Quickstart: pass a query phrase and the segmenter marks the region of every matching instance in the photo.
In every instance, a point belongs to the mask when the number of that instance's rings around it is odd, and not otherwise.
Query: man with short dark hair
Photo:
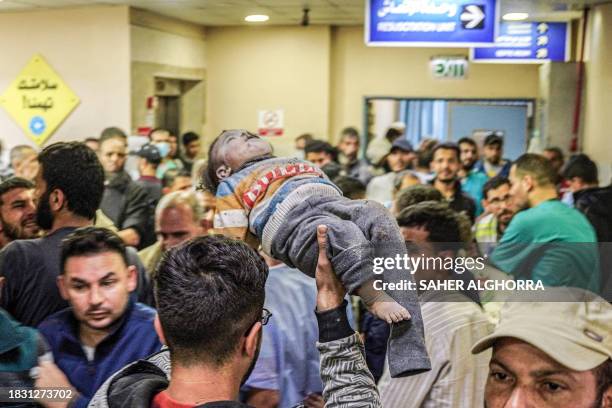
[[[200,145],[201,147],[200,137],[197,133],[189,131],[183,134],[181,138],[182,150],[179,156],[185,170],[191,173],[193,166],[194,161],[195,161],[200,153]]]
[[[178,191],[188,191],[193,188],[193,184],[191,174],[185,170],[172,169],[165,172],[164,176],[162,180],[162,191],[163,195]]]
[[[0,183],[0,248],[4,247],[14,240],[35,238],[39,232],[39,228],[35,220],[36,207],[33,199],[34,185],[31,181],[22,178],[12,177]]]
[[[129,294],[136,289],[138,273],[135,266],[129,264],[125,247],[121,239],[114,233],[104,228],[87,227],[76,230],[62,241],[60,261],[61,273],[56,280],[62,296],[71,306],[48,317],[38,327],[50,347],[56,364],[46,363],[40,367],[36,384],[37,388],[73,388],[78,395],[73,395],[71,407],[86,407],[91,397],[110,375],[125,365],[158,351],[162,347],[154,328],[155,310],[131,299]]]
[[[489,253],[495,244],[499,242],[516,211],[511,201],[510,191],[511,185],[509,179],[500,176],[496,176],[488,180],[484,187],[484,197],[482,202],[485,212],[476,222],[474,226],[474,235],[476,240],[479,244],[483,253]]]
[[[305,152],[305,159],[313,163],[321,169],[330,179],[334,179],[342,174],[342,168],[337,161],[338,156],[338,152],[332,145],[325,141],[319,140],[312,140],[307,143],[304,150]]]
[[[600,257],[602,277],[602,294],[607,300],[612,301],[612,250],[610,246],[612,241],[612,186],[598,188],[598,172],[597,165],[586,154],[578,154],[571,158],[563,172],[563,176],[567,182],[573,198],[574,207],[586,216],[596,232],[597,239],[600,244]]]
[[[430,290],[419,289],[426,335],[425,340],[428,353],[432,362],[432,370],[409,377],[391,378],[387,367],[379,383],[382,405],[386,408],[404,408],[409,400],[410,406],[427,407],[479,407],[483,405],[483,393],[487,375],[487,366],[490,355],[469,356],[468,351],[473,343],[489,333],[489,322],[479,303],[477,292]],[[431,259],[438,257],[446,260],[455,258],[459,250],[463,247],[460,216],[445,203],[428,201],[416,204],[403,210],[398,217],[398,223],[405,238],[416,254]],[[414,272],[416,284],[454,280],[468,280],[474,278],[466,268],[446,269],[434,264],[430,266],[421,265]]]
[[[486,174],[489,179],[498,175],[505,177],[508,177],[510,169],[511,163],[509,160],[503,158],[503,147],[504,141],[502,136],[495,132],[491,132],[484,138],[483,149],[483,153],[484,157],[476,164],[476,169]]]
[[[554,171],[561,177],[561,172],[563,168],[564,162],[564,153],[559,147],[553,146],[552,147],[548,147],[543,150],[542,155],[550,161]]]
[[[300,159],[305,159],[305,146],[314,139],[311,133],[305,133],[296,137],[294,143],[295,141],[295,154],[294,152],[295,157],[299,158]]]
[[[481,203],[483,196],[483,188],[488,179],[487,175],[476,168],[475,165],[478,160],[478,147],[475,141],[468,137],[462,137],[457,143],[460,150],[460,154],[461,168],[459,172],[459,176],[461,180],[462,190],[468,194],[475,202],[476,206],[476,217],[484,211]]]
[[[29,326],[36,326],[49,315],[65,308],[68,304],[61,298],[56,282],[57,277],[60,273],[59,250],[61,241],[77,228],[92,225],[104,191],[104,171],[94,152],[82,143],[74,142],[58,142],[47,147],[37,156],[40,165],[36,180],[34,199],[37,204],[36,219],[38,226],[47,232],[46,236],[36,239],[14,241],[0,252],[0,275],[5,276],[7,281],[0,299],[0,306],[6,310],[17,320]],[[148,302],[149,285],[144,272],[139,272],[138,293],[140,299]],[[129,252],[131,263],[142,267],[136,258],[135,252]]]
[[[110,218],[119,230],[119,235],[127,245],[138,247],[146,246],[151,238],[146,236],[149,211],[146,192],[137,184],[131,178],[124,169],[127,153],[127,136],[118,128],[107,128],[101,133],[99,157],[105,173],[105,188],[100,207],[103,213]]]
[[[139,157],[138,168],[140,176],[136,183],[140,185],[145,190],[150,206],[154,208],[162,195],[162,183],[156,176],[156,170],[161,161],[161,156],[158,149],[154,145],[147,143],[140,148],[134,155]]]
[[[248,407],[237,401],[240,386],[248,378],[257,358],[262,328],[272,316],[264,307],[265,285],[268,269],[263,259],[251,248],[243,242],[219,236],[208,236],[194,239],[169,251],[162,261],[155,278],[158,313],[155,323],[157,332],[168,349],[124,368],[111,377],[97,392],[89,407],[96,408],[114,408],[128,406],[133,408],[156,407]],[[365,365],[358,335],[350,327],[346,313],[345,290],[335,276],[327,255],[327,227],[317,226],[318,258],[316,271],[317,293],[316,309],[319,328],[319,341],[317,345],[321,354],[321,375],[324,385],[323,395],[325,406],[332,408],[344,407],[349,399],[356,406],[377,408],[381,406],[375,384]]]
[[[431,167],[435,174],[435,178],[431,182],[434,187],[440,191],[444,198],[449,204],[450,208],[456,211],[465,213],[473,223],[475,218],[476,208],[475,201],[462,191],[461,184],[458,177],[460,166],[460,154],[459,147],[453,143],[443,143],[438,145],[433,149]]]
[[[612,306],[603,299],[590,292],[573,288],[547,288],[546,292],[537,295],[537,299],[525,299],[524,293],[514,295],[505,302],[500,314],[500,321],[493,333],[479,340],[471,349],[476,354],[493,350],[484,396],[486,408],[527,407],[550,408],[612,408]]]
[[[367,185],[372,176],[368,162],[364,159],[359,159],[360,139],[358,131],[352,127],[348,127],[342,130],[340,141],[337,147],[339,153],[338,160],[342,168],[342,175],[348,176],[359,180],[365,185]]]
[[[510,194],[516,208],[522,210],[513,217],[502,238],[499,245],[493,252],[490,258],[498,268],[518,279],[540,280],[544,286],[569,286],[582,288],[598,293],[600,285],[599,260],[596,236],[592,226],[583,214],[559,201],[555,184],[556,175],[549,161],[541,155],[528,153],[519,157],[512,166],[509,179],[511,183]]]
[[[359,180],[355,178],[347,176],[340,176],[333,180],[334,184],[340,189],[345,197],[356,200],[361,199],[365,199],[366,193],[366,186]]]
[[[177,142],[176,137],[169,130],[162,128],[154,128],[148,135],[151,143],[157,147],[162,158],[160,165],[158,166],[156,174],[157,178],[162,179],[166,171],[174,169],[182,169],[182,162],[179,160],[175,160],[172,154],[175,154]]]

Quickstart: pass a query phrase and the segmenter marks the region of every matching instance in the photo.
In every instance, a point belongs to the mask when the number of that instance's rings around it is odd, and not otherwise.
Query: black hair
[[[125,132],[119,128],[117,127],[106,127],[102,132],[99,139],[98,140],[100,144],[101,144],[107,140],[115,138],[118,138],[127,141],[127,136]]]
[[[399,213],[404,209],[425,201],[432,201],[441,202],[443,201],[443,197],[439,190],[430,185],[414,185],[398,191],[395,207]]]
[[[150,140],[153,134],[160,131],[167,132],[168,134],[172,134],[173,133],[169,130],[165,128],[159,127],[155,128],[152,128],[154,129],[150,130],[147,136]]]
[[[562,150],[559,147],[553,146],[552,147],[548,147],[543,150],[545,151],[554,153],[559,160],[562,161],[564,160],[564,154]]]
[[[597,407],[602,406],[603,398],[604,394],[612,385],[612,359],[607,359],[605,362],[598,366],[594,369],[594,373],[596,380],[596,394],[597,402],[592,406]]]
[[[91,227],[84,227],[76,230],[62,240],[60,252],[60,273],[64,273],[65,264],[70,257],[95,255],[108,252],[113,252],[121,256],[126,266],[129,264],[127,256],[126,248],[121,238],[115,233],[107,228]]]
[[[538,185],[543,186],[553,184],[551,185],[556,185],[557,176],[549,160],[542,155],[531,153],[525,153],[518,158],[513,164],[516,168],[516,172],[521,175],[528,174],[532,176],[536,181]]]
[[[436,145],[432,150],[431,156],[433,161],[433,159],[437,151],[440,150],[453,150],[456,154],[457,159],[459,160],[460,158],[460,150],[457,144],[450,142],[446,142],[448,143],[441,143]]]
[[[462,243],[462,238],[458,214],[450,208],[447,203],[432,201],[424,201],[403,209],[397,217],[397,220],[400,227],[422,227],[429,232],[428,241],[434,243]]]
[[[261,316],[265,297],[265,284],[268,274],[268,268],[261,256],[244,242],[217,235],[195,238],[169,250],[164,255],[154,276],[155,295],[158,314],[166,341],[174,360],[190,365],[204,362],[218,366],[224,364],[236,349],[240,339]]]
[[[457,145],[459,146],[464,143],[465,143],[469,144],[475,148],[477,148],[477,144],[472,138],[468,137],[462,137],[462,138],[458,140]]]
[[[505,177],[500,175],[497,175],[486,182],[483,187],[483,197],[488,200],[488,192],[492,190],[496,189],[504,185],[509,185],[511,184],[508,178]]]
[[[200,137],[197,133],[190,131],[183,134],[181,139],[183,146],[186,146],[195,141],[199,141]]]
[[[20,188],[31,189],[35,188],[34,183],[29,180],[19,177],[12,177],[0,183],[0,205],[3,205],[2,196],[5,194],[15,189]]]
[[[386,133],[385,136],[386,139],[391,143],[393,143],[394,140],[401,136],[402,136],[403,133],[398,130],[394,128],[389,128]]]
[[[314,139],[311,133],[305,133],[300,135],[295,138],[295,141],[302,140],[304,140],[306,144]]]
[[[81,142],[59,142],[50,145],[43,150],[38,156],[42,171],[42,177],[46,184],[47,192],[57,189],[61,190],[66,197],[68,209],[76,215],[89,219],[93,219],[102,199],[104,188],[104,171],[95,152]]]
[[[343,129],[341,133],[341,140],[345,138],[346,136],[359,139],[359,133],[356,128],[352,127],[347,127]]]
[[[162,187],[168,188],[172,186],[177,177],[186,177],[191,178],[191,173],[184,169],[168,169],[164,174],[162,178]]]
[[[563,177],[569,180],[575,177],[579,178],[586,183],[598,183],[598,169],[596,163],[589,158],[586,154],[578,154],[571,157],[563,171]]]
[[[309,153],[326,153],[332,156],[332,160],[335,161],[337,160],[337,150],[329,143],[325,141],[319,140],[312,140],[307,143],[304,150],[306,155]]]
[[[344,196],[351,199],[355,199],[362,198],[365,194],[366,190],[366,186],[358,179],[353,177],[347,176],[339,176],[333,180],[334,184],[341,190]]]
[[[433,156],[432,155],[432,151],[430,150],[421,150],[417,151],[417,166],[421,168],[425,168],[429,169]]]

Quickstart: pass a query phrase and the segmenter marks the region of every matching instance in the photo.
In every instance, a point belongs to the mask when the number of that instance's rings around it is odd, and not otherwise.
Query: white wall
[[[40,53],[80,99],[80,103],[45,144],[47,145],[56,141],[80,139],[92,136],[98,136],[102,129],[108,126],[117,126],[128,129],[130,122],[130,52],[128,10],[126,6],[111,7],[95,7],[0,14],[0,91],[4,91],[34,54]],[[0,109],[0,136],[6,148],[22,143],[33,144],[4,109]]]

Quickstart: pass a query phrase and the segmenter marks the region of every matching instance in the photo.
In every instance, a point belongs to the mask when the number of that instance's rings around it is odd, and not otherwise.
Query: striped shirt
[[[421,298],[421,309],[425,332],[425,342],[432,366],[432,370],[411,377],[391,378],[387,364],[379,384],[382,406],[386,408],[425,407],[439,408],[450,407],[483,407],[484,388],[487,378],[489,361],[491,356],[490,351],[473,356],[470,351],[473,344],[490,332],[491,326],[483,310],[476,304],[460,293],[447,294],[427,292]]]

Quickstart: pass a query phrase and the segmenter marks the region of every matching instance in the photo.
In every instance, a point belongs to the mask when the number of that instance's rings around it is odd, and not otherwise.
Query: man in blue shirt
[[[323,388],[320,376],[319,363],[319,353],[316,348],[316,342],[318,338],[318,329],[316,319],[312,312],[316,306],[316,288],[313,280],[296,269],[291,268],[272,258],[264,256],[269,268],[269,274],[265,286],[265,301],[264,306],[274,314],[274,318],[264,327],[260,353],[254,369],[246,383],[248,404],[259,407],[290,407],[299,403],[312,393],[322,393]],[[292,294],[289,298],[288,293]]]
[[[39,376],[36,382],[36,388],[47,388],[70,387],[75,392],[72,401],[76,407],[85,407],[98,388],[116,371],[127,364],[147,356],[159,350],[161,345],[154,327],[155,310],[134,301],[130,296],[137,283],[137,274],[135,266],[129,266],[125,246],[115,233],[103,228],[87,227],[76,230],[61,243],[61,275],[57,278],[61,295],[71,306],[52,315],[40,323],[39,330],[49,344],[56,364],[50,363],[41,364]]]

